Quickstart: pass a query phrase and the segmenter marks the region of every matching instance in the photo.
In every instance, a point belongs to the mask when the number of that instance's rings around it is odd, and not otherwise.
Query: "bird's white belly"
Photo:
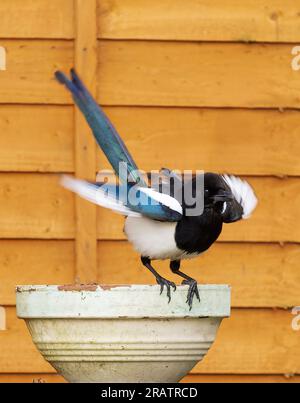
[[[184,251],[178,248],[175,241],[175,235],[176,223],[155,221],[145,217],[127,217],[125,224],[124,230],[127,237],[137,251],[143,256],[148,257],[151,259],[169,259],[173,260],[194,257],[195,255],[189,255]]]

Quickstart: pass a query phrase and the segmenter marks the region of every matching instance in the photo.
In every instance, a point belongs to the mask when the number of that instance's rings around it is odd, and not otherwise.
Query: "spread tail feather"
[[[73,68],[71,71],[71,80],[63,73],[59,71],[55,72],[56,79],[68,89],[71,93],[75,102],[85,117],[93,133],[98,144],[101,148],[118,176],[122,182],[127,182],[128,177],[141,186],[148,186],[141,176],[135,163],[126,146],[116,130],[108,118],[89,92]],[[127,163],[126,170],[120,169],[120,162]]]

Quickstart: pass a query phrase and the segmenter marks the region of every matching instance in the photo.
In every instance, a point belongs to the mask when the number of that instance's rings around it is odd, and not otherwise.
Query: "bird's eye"
[[[221,214],[224,214],[226,210],[227,206],[227,202],[224,202],[223,205],[222,209]]]

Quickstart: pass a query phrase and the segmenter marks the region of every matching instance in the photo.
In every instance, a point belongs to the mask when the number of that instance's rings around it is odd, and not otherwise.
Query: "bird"
[[[256,207],[258,201],[254,191],[248,182],[234,175],[203,172],[192,175],[184,181],[183,175],[174,170],[162,168],[154,180],[149,183],[148,177],[139,169],[119,134],[109,119],[87,89],[75,70],[71,69],[70,78],[61,71],[55,71],[55,78],[69,90],[75,103],[83,114],[99,146],[106,156],[118,178],[117,183],[94,182],[63,175],[61,182],[64,187],[91,202],[114,211],[125,216],[124,232],[128,240],[140,255],[142,263],[154,276],[162,294],[165,288],[169,303],[171,299],[171,289],[176,292],[176,284],[160,275],[153,266],[153,260],[170,260],[170,271],[182,278],[182,284],[188,286],[187,301],[190,311],[196,298],[200,303],[200,295],[197,281],[181,271],[181,261],[199,256],[210,248],[220,235],[224,224],[233,223],[240,220],[249,218]],[[187,188],[192,196],[187,203],[185,195]]]

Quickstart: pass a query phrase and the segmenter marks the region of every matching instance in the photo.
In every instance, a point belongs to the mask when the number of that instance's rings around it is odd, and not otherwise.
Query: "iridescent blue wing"
[[[113,185],[105,183],[92,183],[66,176],[62,178],[62,185],[66,188],[74,192],[87,200],[103,207],[108,208],[118,213],[128,216],[145,216],[154,220],[176,222],[182,218],[182,208],[179,202],[174,198],[168,195],[160,193],[151,188],[142,188],[133,183],[128,185]]]
[[[71,93],[75,102],[85,117],[91,129],[98,144],[101,148],[116,173],[122,182],[126,183],[128,177],[141,186],[147,186],[147,185],[141,176],[135,163],[126,146],[116,130],[108,118],[89,92],[74,70],[72,68],[71,73],[71,81],[66,75],[59,71],[54,74],[60,83],[64,84]],[[120,164],[121,162],[126,163],[125,168],[120,170]]]

